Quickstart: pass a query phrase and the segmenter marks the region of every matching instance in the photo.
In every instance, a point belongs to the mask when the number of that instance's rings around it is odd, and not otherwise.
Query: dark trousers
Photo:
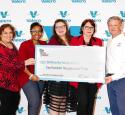
[[[86,83],[79,83],[78,90],[78,102],[77,115],[92,115],[93,114],[93,110],[94,106],[93,108],[94,104],[95,98],[97,92],[97,88],[96,84]]]
[[[112,113],[112,115],[125,115],[125,78],[119,80],[113,81],[107,85],[109,99],[111,111]]]
[[[20,97],[20,96],[19,92],[14,92],[1,88],[0,89],[0,115],[16,115],[16,111],[18,108]]]

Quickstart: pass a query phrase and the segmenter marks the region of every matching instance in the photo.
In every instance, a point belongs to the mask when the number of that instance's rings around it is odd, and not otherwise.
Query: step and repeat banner
[[[125,20],[125,9],[124,0],[1,0],[0,3],[0,25],[4,23],[9,23],[13,24],[16,28],[16,37],[14,41],[17,47],[19,48],[20,44],[24,41],[30,39],[30,24],[34,22],[38,22],[42,24],[44,27],[44,35],[42,39],[46,41],[48,41],[50,37],[52,34],[52,27],[54,23],[55,20],[59,18],[63,19],[67,21],[69,25],[71,33],[74,36],[79,35],[79,28],[83,20],[87,18],[91,18],[94,19],[97,25],[97,31],[95,35],[96,36],[101,38],[104,40],[105,46],[107,41],[111,36],[108,30],[107,25],[107,19],[112,16],[117,15],[115,16],[119,16]],[[111,115],[111,113],[107,95],[107,92],[106,85],[103,85],[99,91],[97,97],[95,105],[95,110],[94,115]],[[21,90],[21,100],[19,108],[17,112],[17,115],[27,115],[27,101],[25,96]],[[48,110],[43,104],[40,115],[48,115]],[[67,115],[76,115],[76,113],[67,113]]]

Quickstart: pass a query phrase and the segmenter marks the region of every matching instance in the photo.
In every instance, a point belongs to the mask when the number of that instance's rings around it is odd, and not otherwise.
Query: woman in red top
[[[85,83],[81,82],[77,83],[75,82],[71,82],[70,85],[75,86],[73,87],[78,88],[78,100],[77,115],[93,115],[94,102],[98,87],[101,84],[89,83]],[[83,21],[81,25],[80,32],[81,35],[73,38],[74,39],[72,39],[70,44],[76,46],[83,45],[90,46],[94,46],[94,45],[98,46],[102,46],[103,44],[102,40],[96,37],[93,37],[93,36],[95,32],[95,22],[91,19],[87,19]]]
[[[65,115],[66,113],[66,111],[76,111],[76,100],[73,94],[74,94],[73,89],[70,89],[68,82],[60,81],[48,81],[48,84],[46,86],[44,100],[44,102],[50,110],[50,115]],[[61,19],[57,19],[54,24],[53,31],[53,35],[50,40],[48,44],[51,45],[69,45],[70,39],[71,41],[71,36],[68,29],[68,26],[65,20]]]
[[[21,82],[20,83],[20,88],[21,86],[27,98],[28,102],[28,115],[38,115],[40,109],[42,93],[43,93],[44,83],[43,81],[39,81],[39,76],[36,76],[34,73],[34,66],[27,66],[25,72],[22,72],[20,75]],[[42,25],[36,22],[35,22],[33,23],[32,23],[30,27],[31,39],[28,40],[23,42],[20,46],[19,51],[20,60],[24,60],[32,57],[33,59],[35,56],[35,45],[45,45],[46,43],[45,41],[41,41],[40,39],[43,35],[43,29]],[[29,78],[30,76],[30,80]]]
[[[24,71],[26,65],[29,65],[34,64],[34,60],[33,58],[22,61],[19,61],[18,56],[18,51],[14,44],[13,45],[12,41],[15,36],[15,29],[12,25],[8,24],[2,24],[0,28],[0,115],[16,115],[16,111],[18,108],[18,107],[20,96],[19,92],[20,88],[18,82],[18,77],[20,72]]]

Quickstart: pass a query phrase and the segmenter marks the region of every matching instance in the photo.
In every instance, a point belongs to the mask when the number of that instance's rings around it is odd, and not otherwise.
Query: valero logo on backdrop
[[[68,16],[68,14],[69,16],[68,11],[60,11],[60,14],[62,18],[64,18]]]
[[[41,0],[42,3],[56,3],[56,0]]]
[[[125,21],[125,11],[120,11],[121,18]]]
[[[36,18],[39,14],[37,14],[37,11],[30,11],[30,14],[32,18]]]
[[[107,30],[105,30],[105,33],[107,37],[111,37],[111,33]]]
[[[66,18],[70,15],[69,14],[68,11],[59,11],[59,15],[60,15],[62,19],[66,20],[67,22],[71,22],[71,19]]]
[[[14,3],[26,3],[26,0],[11,0],[13,4]]]
[[[20,115],[21,114],[25,111],[27,111],[23,108],[25,107],[19,107],[17,111]]]
[[[11,21],[12,20],[8,18],[9,16],[8,11],[0,11],[0,22],[3,23],[10,23]]]
[[[110,32],[107,30],[105,30],[104,36],[107,36],[103,38],[102,37],[103,41],[108,41],[108,40],[111,36]]]
[[[24,34],[22,30],[18,30],[17,32],[16,30],[16,39],[15,37],[14,42],[22,42],[26,40],[27,39],[25,39],[22,37]]]
[[[101,22],[101,19],[98,19],[97,16],[101,14],[98,14],[98,11],[90,11],[90,14],[92,18],[95,22]]]
[[[18,37],[20,37],[25,34],[23,32],[21,29],[20,31],[16,31],[16,36]]]
[[[102,0],[102,3],[116,3],[116,0]]]
[[[41,22],[41,19],[36,18],[39,16],[39,15],[37,11],[29,11],[29,14],[31,18],[25,20],[28,22]]]
[[[73,4],[74,3],[86,3],[86,0],[71,0]]]
[[[101,100],[103,98],[101,96],[97,96],[96,99]]]
[[[111,111],[110,107],[108,107],[106,106],[104,110],[106,113],[106,115],[111,113]]]

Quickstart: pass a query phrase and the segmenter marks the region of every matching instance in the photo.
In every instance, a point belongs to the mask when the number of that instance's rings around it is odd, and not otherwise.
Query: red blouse
[[[5,46],[1,44],[0,45],[0,87],[14,92],[18,92],[20,88],[19,87],[18,80],[19,72],[23,69],[24,71],[24,61],[22,61],[20,62],[18,58],[18,51],[15,47],[12,49],[10,49]]]
[[[21,61],[23,61],[29,58],[35,58],[35,45],[34,45],[32,40],[31,39],[26,41],[25,41],[20,45],[19,52],[19,57]],[[25,72],[21,72],[23,73],[20,73],[19,80],[20,87],[21,87],[26,83],[28,82],[29,78],[29,77]],[[34,74],[34,65],[29,65],[31,66],[27,66],[28,70],[32,73]],[[46,45],[46,42],[45,41],[41,41],[40,39],[39,43],[42,45]]]
[[[83,35],[75,37],[71,40],[70,45],[74,46],[85,45],[85,41]],[[103,46],[103,41],[99,38],[93,37],[90,39],[90,43],[87,45],[91,46],[95,46],[93,45],[99,46]],[[76,87],[77,89],[78,85],[78,82],[70,82],[70,85]],[[97,83],[97,84],[98,89],[101,85],[101,83]]]
[[[55,37],[51,37],[48,43],[48,45],[60,45],[60,44]]]

